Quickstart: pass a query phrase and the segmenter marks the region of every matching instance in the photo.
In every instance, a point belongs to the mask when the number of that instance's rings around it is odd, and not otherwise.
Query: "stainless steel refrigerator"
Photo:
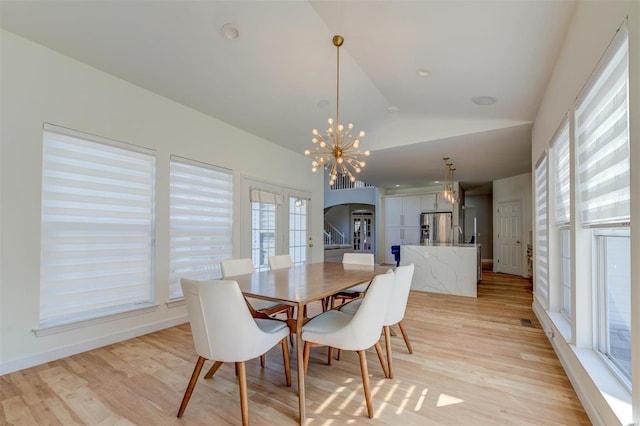
[[[429,212],[421,214],[421,236],[420,240],[421,244],[451,243],[452,223],[452,212]]]

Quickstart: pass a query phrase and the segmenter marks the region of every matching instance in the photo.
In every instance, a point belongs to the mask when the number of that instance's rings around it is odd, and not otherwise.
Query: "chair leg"
[[[376,352],[380,362],[381,366],[382,367],[384,376],[388,378],[389,376],[389,371],[387,367],[387,364],[384,359],[382,352],[381,346],[379,342],[376,342],[375,347]]]
[[[368,413],[368,417],[371,418],[373,417],[373,408],[370,393],[370,385],[369,381],[366,354],[364,350],[359,350],[358,353],[360,361],[361,372],[363,385]]]
[[[206,379],[210,379],[215,373],[223,364],[224,363],[220,361],[216,361],[214,364],[205,375],[204,378]]]
[[[384,326],[383,329],[385,338],[385,342],[387,357],[388,373],[387,378],[393,378],[392,352],[391,345],[390,326]]]
[[[236,366],[238,371],[239,387],[240,399],[242,422],[243,426],[249,426],[248,394],[247,389],[247,384],[246,367],[244,362],[236,362]]]
[[[266,357],[265,354],[262,354],[260,357],[260,364],[263,369],[265,366]]]
[[[283,354],[283,360],[285,372],[285,376],[287,388],[291,386],[291,380],[290,363],[288,346],[287,342],[287,338],[283,338],[281,342]]]
[[[304,351],[303,355],[304,363],[304,373],[306,377],[308,367],[310,352],[310,348],[311,346],[309,342],[304,342]]]
[[[191,395],[193,391],[199,375],[206,359],[200,356],[197,361],[192,374],[190,380],[186,389],[180,406],[177,415],[178,418],[181,418],[183,414],[190,399]]]
[[[401,320],[398,324],[404,339],[405,343],[410,354],[414,353],[413,352],[412,346],[409,340],[408,335],[404,326],[403,320],[402,322]]]

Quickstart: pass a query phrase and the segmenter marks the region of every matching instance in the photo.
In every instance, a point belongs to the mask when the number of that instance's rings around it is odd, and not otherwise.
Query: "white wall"
[[[532,169],[559,125],[564,115],[573,107],[575,100],[613,37],[617,29],[628,16],[629,43],[629,103],[629,115],[631,155],[631,258],[637,260],[640,252],[640,235],[637,231],[640,227],[640,180],[637,175],[640,167],[640,1],[579,1],[561,51],[545,93],[532,130]],[[640,368],[633,368],[633,396],[624,395],[618,382],[599,373],[601,361],[588,348],[576,347],[570,334],[567,341],[560,326],[562,317],[546,310],[534,301],[534,310],[542,325],[552,337],[551,342],[591,420],[596,424],[640,424]],[[640,285],[640,264],[632,261],[631,272],[632,292],[631,296],[632,366],[640,366]],[[629,408],[630,401],[634,401],[633,414]]]
[[[468,196],[465,196],[465,207],[471,207],[475,208],[476,226],[476,231],[479,235],[476,238],[476,242],[482,245],[481,255],[483,259],[493,259],[493,220],[492,195],[480,195]],[[473,231],[473,225],[472,218],[470,218],[470,230],[465,229],[465,235],[472,235]]]
[[[169,204],[169,156],[175,154],[232,169],[237,190],[234,202],[234,241],[239,241],[241,217],[239,189],[243,177],[251,177],[309,192],[312,196],[311,235],[314,241],[322,242],[323,200],[323,180],[321,174],[313,174],[305,157],[90,67],[3,30],[1,34],[2,92],[2,111],[0,189],[2,212],[0,219],[1,250],[0,349],[0,374],[20,369],[186,321],[185,306],[167,307],[169,250],[168,224]],[[32,330],[39,322],[39,277],[42,122],[50,123],[154,149],[158,153],[156,217],[156,300],[159,306],[152,312],[36,338]],[[311,261],[323,261],[323,248],[321,242],[312,248]]]
[[[521,231],[522,233],[523,244],[520,245],[521,249],[521,270],[520,275],[524,277],[528,277],[527,264],[527,243],[530,242],[529,236],[532,230],[532,173],[527,173],[518,176],[497,180],[493,182],[493,243],[494,250],[498,250],[497,234],[496,230],[500,229],[498,221],[499,216],[497,211],[499,203],[504,202],[520,200],[523,214]],[[494,270],[496,270],[496,262],[494,261]]]

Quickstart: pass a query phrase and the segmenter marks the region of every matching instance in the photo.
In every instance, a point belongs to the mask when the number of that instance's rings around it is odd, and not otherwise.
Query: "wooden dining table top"
[[[359,265],[327,262],[328,263],[310,263],[282,269],[263,271],[258,271],[248,274],[235,276],[227,278],[237,281],[242,292],[246,296],[270,300],[276,300],[291,304],[301,305],[330,296],[340,291],[373,279],[376,275],[385,273],[391,268],[380,266]]]

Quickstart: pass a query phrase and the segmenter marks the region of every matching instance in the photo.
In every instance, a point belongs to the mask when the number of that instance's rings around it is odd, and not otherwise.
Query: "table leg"
[[[297,311],[296,332],[296,350],[297,358],[298,380],[299,406],[299,424],[304,425],[306,421],[305,394],[305,382],[304,365],[303,352],[302,329],[304,322],[304,305],[300,304],[299,303]]]

